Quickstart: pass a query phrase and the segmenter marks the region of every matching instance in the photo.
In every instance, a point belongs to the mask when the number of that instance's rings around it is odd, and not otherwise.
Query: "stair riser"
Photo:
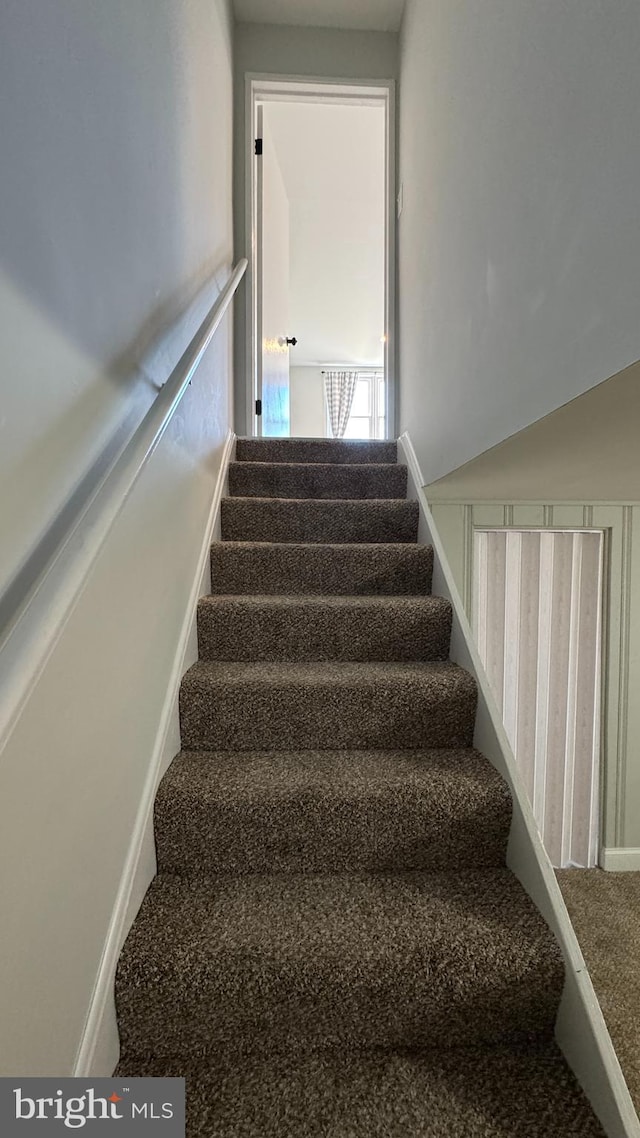
[[[430,547],[405,545],[360,546],[320,545],[303,546],[262,544],[243,546],[219,542],[212,547],[211,558],[212,594],[275,595],[425,595],[430,593],[434,553]]]
[[[428,799],[407,793],[394,802],[377,795],[355,799],[335,797],[332,801],[304,794],[257,803],[246,802],[194,801],[188,790],[175,796],[170,782],[166,791],[160,790],[155,807],[155,831],[158,872],[187,876],[268,873],[346,873],[421,870],[437,871],[497,867],[505,863],[510,813],[499,796],[474,811],[468,802],[431,804]]]
[[[236,446],[236,461],[299,463],[337,463],[341,464],[354,463],[384,463],[395,464],[397,459],[397,446],[395,441],[361,441],[318,439],[238,439]]]
[[[316,685],[309,687],[289,685],[278,688],[247,684],[218,684],[210,688],[190,683],[188,675],[182,685],[180,697],[181,738],[184,748],[193,750],[246,749],[302,750],[324,748],[349,749],[471,746],[476,706],[476,687],[465,680],[450,687],[424,687],[413,681],[348,688]]]
[[[114,1076],[125,1082],[131,1077],[187,1077],[187,1132],[191,1138],[257,1138],[256,1119],[260,1119],[259,1138],[445,1138],[561,1138],[606,1138],[587,1100],[553,1040],[546,1045],[515,1049],[509,1047],[422,1052],[324,1053],[285,1060],[268,1054],[243,1058],[230,1054],[204,1058],[187,1066],[177,1057],[165,1058],[122,1056]]]
[[[291,465],[282,463],[253,463],[237,462],[231,464],[229,470],[229,492],[231,496],[247,497],[251,496],[293,499],[402,499],[406,497],[407,483],[407,468],[396,465],[368,465],[350,464],[342,466],[334,464]]]
[[[317,660],[370,661],[410,661],[445,660],[448,655],[451,626],[451,610],[449,605],[436,597],[392,602],[383,605],[323,607],[321,601],[310,605],[308,601],[282,607],[273,603],[251,604],[232,599],[217,603],[203,599],[198,608],[198,638],[200,658],[236,661],[312,661]]]
[[[383,1047],[448,1048],[533,1036],[552,1030],[565,974],[560,949],[512,874],[504,869],[473,869],[465,873],[281,876],[222,876],[194,879],[161,875],[153,882],[122,952],[116,985],[123,1049],[132,1054],[193,1056],[200,1052],[239,1048],[294,1054],[304,1049],[350,1049]]]
[[[233,498],[225,498],[221,504],[222,540],[262,542],[359,543],[416,542],[418,525],[418,503],[409,501],[339,501]]]
[[[549,975],[528,970],[518,986],[505,991],[498,976],[470,964],[468,976],[448,974],[445,963],[429,954],[417,952],[395,968],[392,978],[383,967],[376,977],[365,963],[361,974],[341,970],[340,960],[312,960],[304,973],[288,968],[286,960],[274,961],[261,957],[258,946],[236,961],[222,949],[218,958],[211,958],[207,972],[174,969],[169,961],[165,973],[150,980],[140,974],[139,987],[123,986],[119,994],[120,1036],[123,1049],[134,1054],[180,1055],[184,1060],[241,1046],[246,1052],[283,1055],[324,1050],[352,1050],[383,1048],[445,1049],[531,1040],[539,1035],[551,1036],[562,986],[549,986]]]

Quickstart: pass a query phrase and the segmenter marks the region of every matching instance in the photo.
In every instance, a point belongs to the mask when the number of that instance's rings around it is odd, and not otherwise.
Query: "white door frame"
[[[246,254],[248,261],[245,341],[246,345],[246,413],[247,435],[259,435],[260,425],[254,412],[259,380],[259,355],[257,339],[260,306],[257,237],[257,167],[254,151],[257,103],[267,101],[302,101],[361,104],[379,103],[385,108],[385,321],[384,368],[386,384],[386,430],[388,439],[396,438],[397,402],[396,235],[396,201],[395,82],[391,80],[363,80],[252,73],[245,74],[245,229],[249,245]]]

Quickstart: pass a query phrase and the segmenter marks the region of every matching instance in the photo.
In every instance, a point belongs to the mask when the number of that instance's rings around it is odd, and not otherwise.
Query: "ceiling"
[[[323,27],[394,32],[399,31],[405,0],[233,0],[236,19],[241,22]]]

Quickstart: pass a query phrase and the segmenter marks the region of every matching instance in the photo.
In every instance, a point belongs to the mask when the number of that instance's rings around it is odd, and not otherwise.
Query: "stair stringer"
[[[225,442],[207,521],[195,568],[192,586],[180,635],[176,644],[174,661],[163,710],[116,896],[91,1000],[72,1072],[73,1076],[87,1078],[110,1077],[118,1062],[120,1049],[114,994],[116,967],[125,941],[145,895],[157,871],[154,830],[154,804],[160,780],[180,748],[179,691],[184,674],[198,659],[197,628],[197,605],[199,598],[211,593],[210,554],[212,542],[219,538],[221,502],[227,491],[229,465],[235,454],[236,434],[230,429]]]
[[[474,641],[471,629],[425,494],[424,481],[409,434],[405,432],[397,441],[408,470],[408,496],[418,501],[420,510],[418,543],[432,545],[434,550],[433,594],[449,599],[453,609],[450,659],[471,673],[477,681],[478,701],[473,745],[488,758],[509,785],[514,802],[507,858],[507,863],[543,915],[561,947],[565,964],[565,984],[556,1023],[556,1039],[609,1138],[640,1138],[640,1125],[554,872],[539,835],[530,804]]]

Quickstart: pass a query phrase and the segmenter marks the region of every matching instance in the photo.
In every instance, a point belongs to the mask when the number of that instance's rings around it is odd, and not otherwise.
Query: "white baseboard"
[[[601,867],[608,871],[640,871],[640,848],[627,847],[609,849],[603,848],[601,851]]]
[[[114,978],[121,949],[156,869],[153,827],[153,807],[159,781],[180,747],[178,701],[181,678],[197,657],[196,607],[199,597],[210,591],[210,547],[217,530],[221,503],[236,436],[229,430],[224,446],[221,462],[195,571],[193,583],[168,683],[164,707],[127,854],[83,1031],[72,1072],[74,1076],[92,1078],[111,1075],[119,1057],[119,1043],[114,1001]]]

